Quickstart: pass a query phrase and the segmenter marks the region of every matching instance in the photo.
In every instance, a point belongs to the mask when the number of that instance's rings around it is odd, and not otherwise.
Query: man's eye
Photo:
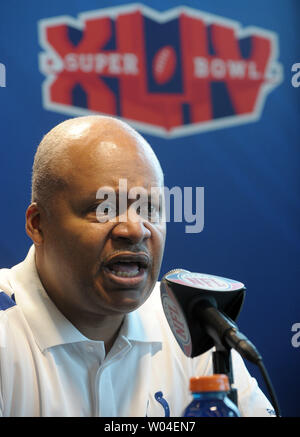
[[[157,211],[156,207],[154,205],[150,204],[148,206],[148,212],[149,216],[152,214],[156,213]]]
[[[148,203],[146,203],[138,207],[136,212],[140,215],[146,219],[151,221],[156,222],[160,219],[160,208],[150,202]]]
[[[149,215],[151,220],[157,222],[155,221],[159,221],[161,218],[161,210],[159,206],[151,204],[149,208]]]
[[[96,215],[99,222],[105,222],[111,219],[114,219],[116,216],[117,215],[116,206],[107,202],[103,202],[99,204],[98,204],[96,208]]]
[[[108,214],[112,211],[112,207],[107,205],[105,206],[104,206],[103,210],[102,210],[104,214]]]
[[[87,211],[88,212],[95,212],[99,204],[95,204],[91,206],[90,206]]]
[[[105,213],[109,213],[113,208],[113,205],[110,204],[106,202],[100,202],[102,203],[97,203],[93,205],[90,206],[87,210],[87,212],[94,212],[98,209],[100,211]]]

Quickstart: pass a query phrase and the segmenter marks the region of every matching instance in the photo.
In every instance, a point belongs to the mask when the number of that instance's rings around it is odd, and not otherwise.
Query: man
[[[159,297],[159,288],[156,284],[162,259],[165,237],[165,223],[160,218],[159,205],[151,203],[151,187],[163,187],[163,175],[158,161],[150,146],[139,134],[126,124],[110,117],[90,116],[68,120],[55,127],[44,137],[37,151],[33,165],[32,202],[26,213],[26,230],[33,243],[24,262],[10,269],[1,269],[0,274],[0,375],[1,379],[0,410],[3,416],[180,416],[189,401],[189,377],[212,373],[211,351],[194,360],[185,357],[175,341],[164,316]],[[247,372],[242,361],[237,354],[233,354],[233,368],[238,390],[239,404],[242,415],[266,415],[272,407]],[[128,203],[111,205],[116,214],[109,216],[110,206],[102,196],[97,195],[100,187],[110,187],[116,194],[116,200],[125,196]],[[127,193],[137,187],[142,188],[149,198],[146,208],[130,210],[134,200]],[[126,180],[126,193],[118,192],[121,180]],[[106,213],[109,219],[101,220]]]

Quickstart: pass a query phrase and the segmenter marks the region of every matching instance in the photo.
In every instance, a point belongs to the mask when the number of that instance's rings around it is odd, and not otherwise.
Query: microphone
[[[176,269],[169,272],[162,278],[160,288],[163,308],[170,327],[179,345],[185,354],[190,357],[194,357],[205,352],[214,346],[226,350],[235,349],[246,359],[257,365],[262,358],[256,348],[245,335],[240,332],[235,322],[239,314],[244,301],[246,288],[241,282],[230,279],[212,275],[191,272],[181,269]]]
[[[230,384],[229,396],[237,405],[237,390],[231,387],[233,377],[230,352],[232,348],[238,351],[242,357],[257,365],[261,372],[267,387],[277,417],[281,416],[277,397],[261,356],[254,345],[250,342],[246,336],[240,332],[235,322],[239,315],[244,301],[246,289],[243,283],[227,278],[207,274],[195,273],[181,269],[173,269],[163,276],[160,286],[162,306],[169,325],[182,351],[189,357],[194,357],[200,355],[215,346],[216,350],[213,354],[213,361],[214,373],[227,373]]]

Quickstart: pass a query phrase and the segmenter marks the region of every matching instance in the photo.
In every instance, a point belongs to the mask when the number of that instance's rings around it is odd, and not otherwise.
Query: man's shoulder
[[[0,289],[0,311],[5,311],[15,306],[16,305],[14,293],[11,294]]]
[[[20,328],[22,331],[23,321],[21,312],[16,303],[14,294],[10,294],[7,292],[0,289],[0,348],[5,347],[6,352],[4,355],[7,355],[8,351],[7,348],[10,344],[9,349],[14,346],[16,338],[21,341],[24,341],[23,336],[20,331]],[[4,358],[3,354],[0,354],[0,360],[4,359]]]
[[[10,277],[11,269],[5,268],[0,269],[0,321],[6,323],[8,311],[10,313],[12,308],[16,307],[16,304],[14,291],[11,285]],[[3,330],[3,325],[2,328]]]
[[[0,291],[6,295],[10,297],[14,294],[13,289],[11,283],[11,276],[12,268],[4,268],[0,269]],[[5,297],[2,298],[5,299]]]
[[[10,268],[4,268],[0,269],[0,311],[1,337],[3,341],[5,335],[11,336],[12,332],[10,331],[20,325],[22,317],[20,319],[20,310],[18,307],[15,295],[15,291],[13,283],[13,277],[14,267]]]

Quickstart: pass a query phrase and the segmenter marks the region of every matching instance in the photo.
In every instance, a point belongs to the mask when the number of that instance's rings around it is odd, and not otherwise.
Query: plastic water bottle
[[[227,375],[221,374],[216,374],[209,376],[195,377],[190,379],[190,389],[193,396],[193,400],[187,407],[183,413],[182,417],[240,417],[239,411],[236,405],[228,398],[227,393],[230,389],[229,382]]]

